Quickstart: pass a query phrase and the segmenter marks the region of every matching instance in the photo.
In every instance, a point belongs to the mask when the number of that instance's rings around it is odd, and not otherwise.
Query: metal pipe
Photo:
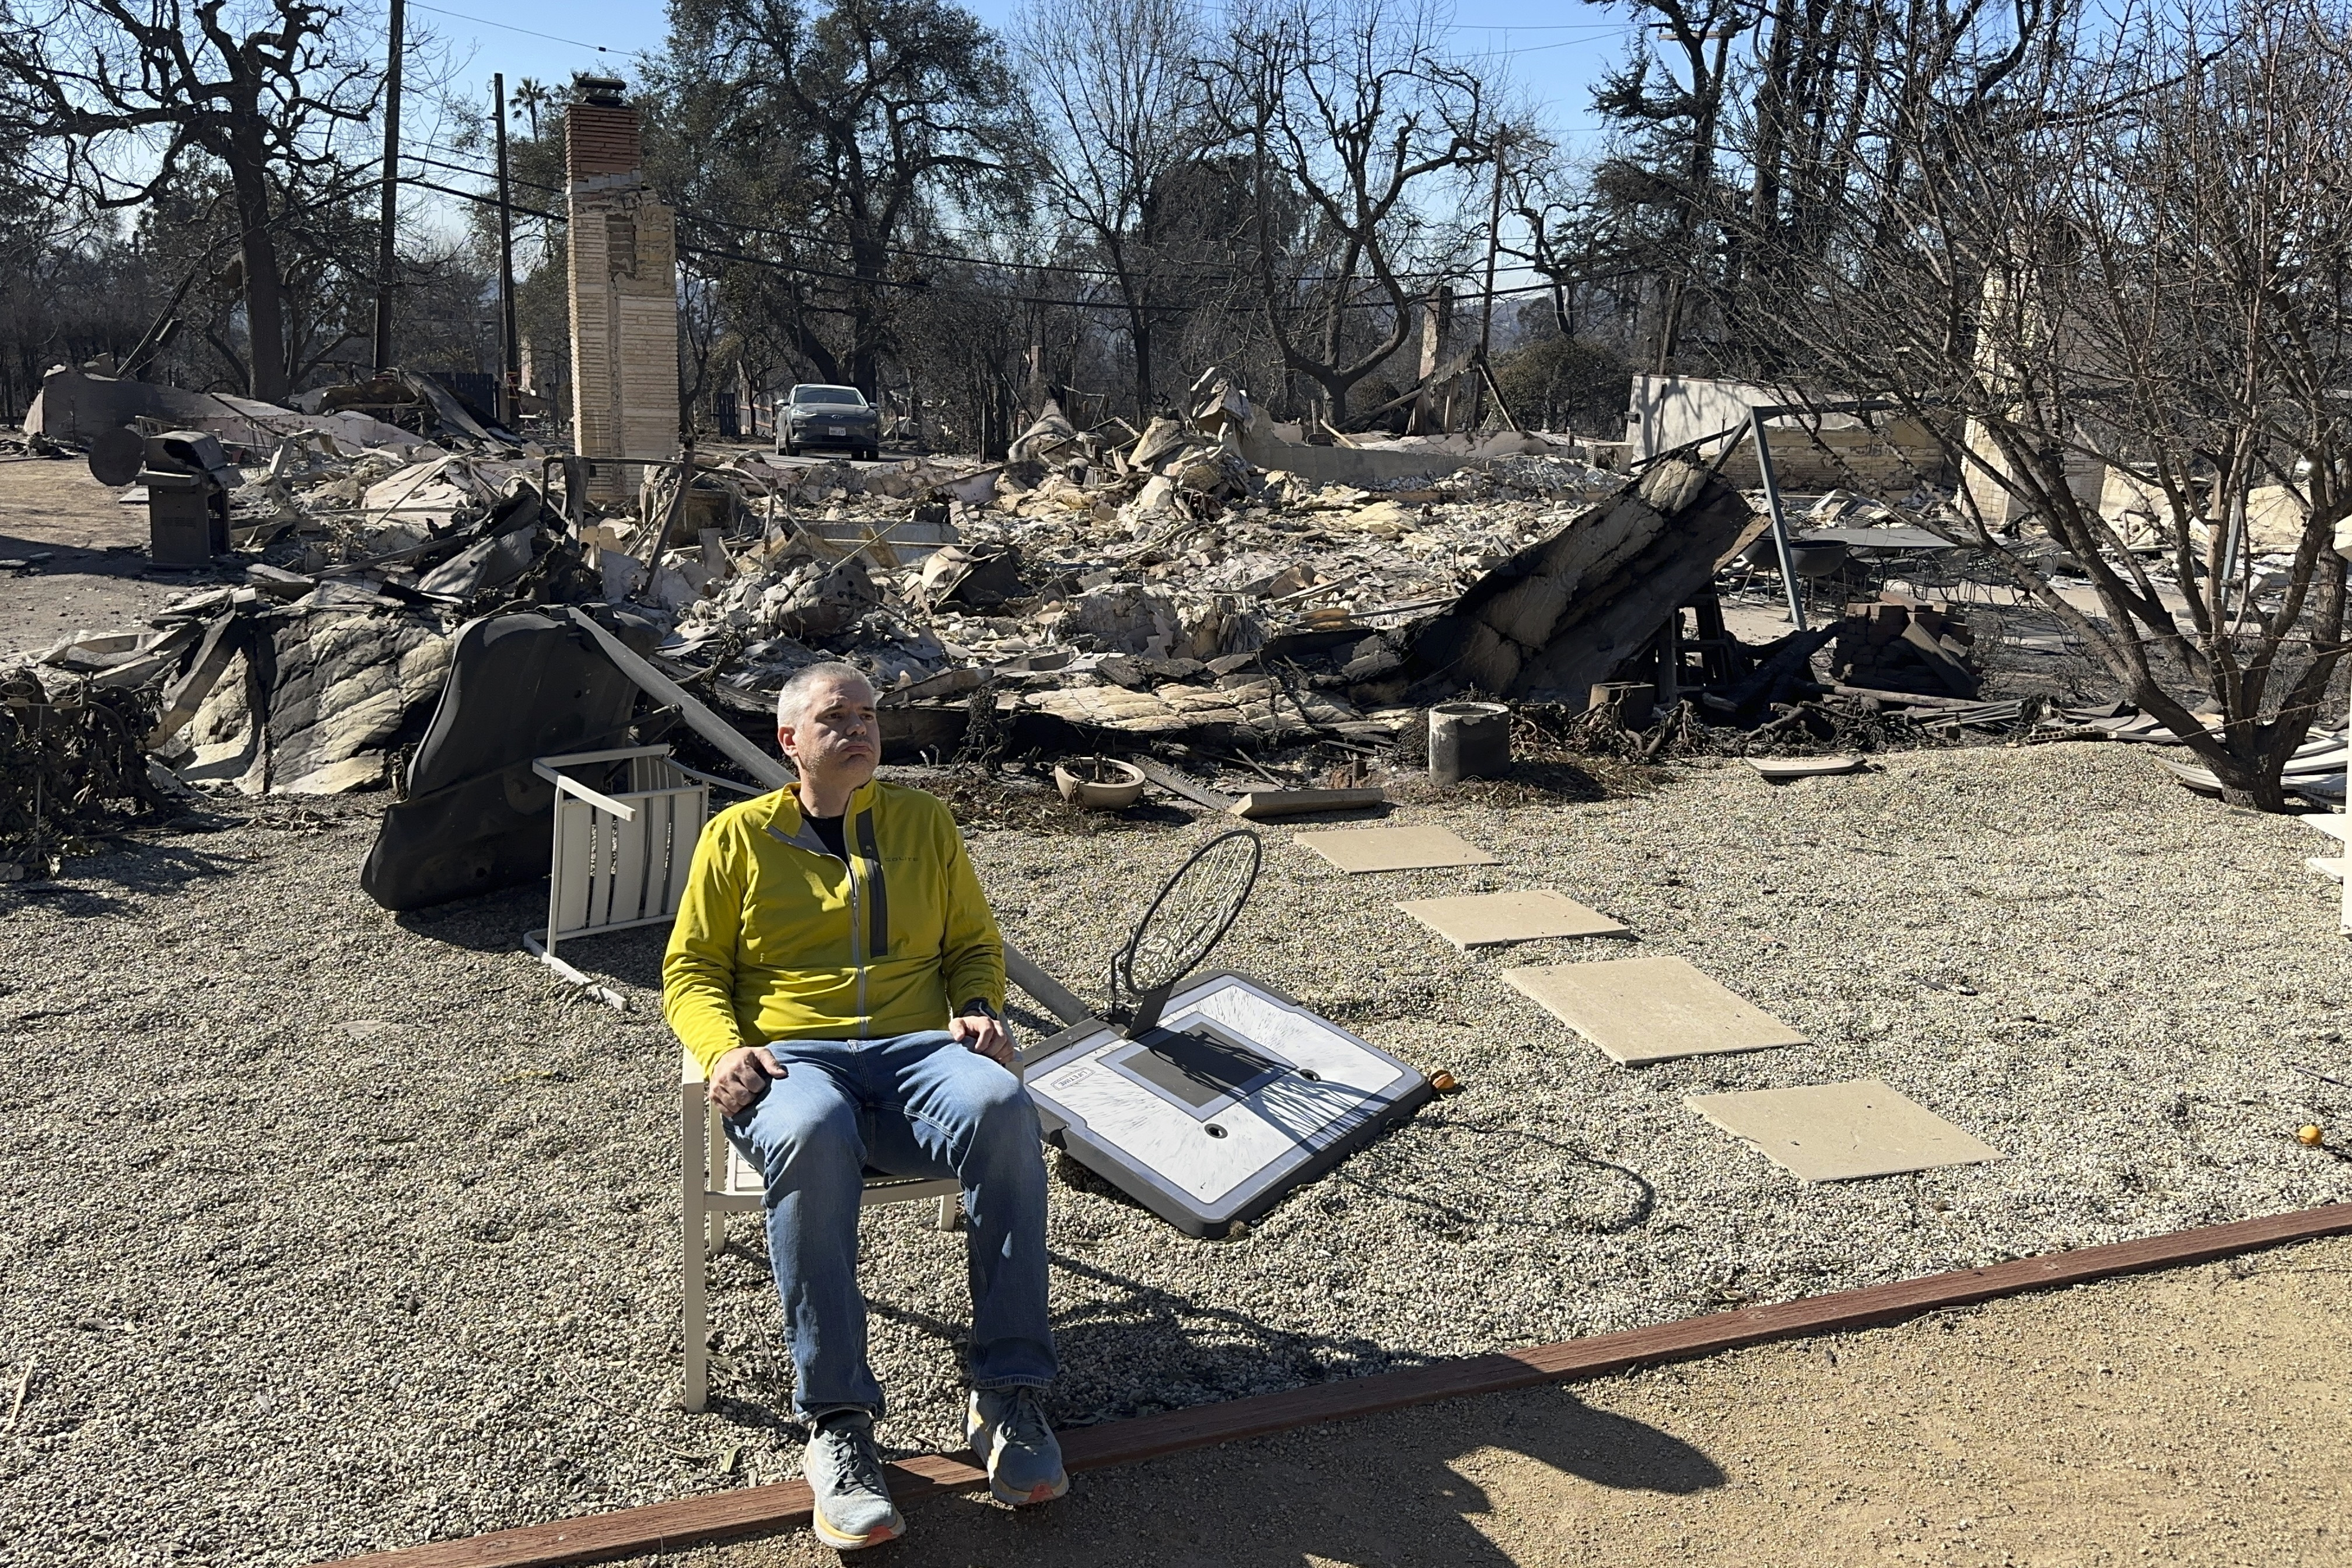
[[[1751,410],[1748,426],[1757,451],[1759,467],[1791,620],[1797,631],[1808,630],[1793,563],[1793,551],[1770,456],[1765,424],[1766,414],[1761,408]]]

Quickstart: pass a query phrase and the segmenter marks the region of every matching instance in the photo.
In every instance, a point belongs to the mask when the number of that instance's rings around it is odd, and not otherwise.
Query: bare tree
[[[2352,219],[2336,193],[2352,187],[2352,58],[2344,43],[2352,15],[2336,0],[2261,6],[2228,0],[2210,8],[2185,3],[2082,36],[2050,26],[2027,37],[1981,24],[1953,49],[1886,58],[1867,132],[1842,156],[1827,234],[1800,247],[1783,230],[1748,229],[1760,272],[1779,280],[1723,300],[1753,333],[1802,348],[1787,378],[1884,395],[1934,431],[1971,479],[1956,501],[1968,536],[2104,663],[2128,698],[2186,739],[2235,802],[2282,810],[2281,770],[2314,720],[2344,649],[2346,563],[2332,552],[2334,529],[2352,511]],[[2011,512],[2024,511],[2091,580],[2095,614],[2056,591],[2028,538],[2007,533]],[[2285,517],[2283,583],[2273,599],[2257,592],[2247,517],[2263,507]],[[2156,516],[2150,539],[2129,539],[2100,505],[2108,475]],[[2191,713],[2180,688],[2201,688],[2221,710],[2210,721]]]
[[[1717,300],[1739,292],[1755,269],[1818,252],[1834,232],[1851,163],[1878,121],[1921,108],[1883,100],[1937,80],[1948,93],[1968,71],[1970,91],[1981,99],[1998,92],[2028,40],[2049,36],[2053,18],[2073,9],[2069,0],[1953,0],[1926,7],[1855,0],[1632,0],[1632,41],[1624,62],[1598,84],[1592,108],[1611,133],[1597,167],[1555,166],[1518,209],[1530,238],[1526,261],[1552,282],[1562,331],[1598,327],[1601,313],[1652,372],[1758,376],[1781,360],[1786,344],[1743,330],[1743,316],[1717,309]]]
[[[280,226],[288,211],[360,183],[354,162],[366,149],[337,145],[337,132],[362,125],[373,113],[378,68],[360,52],[340,10],[304,0],[259,0],[233,9],[227,0],[51,0],[36,14],[17,14],[0,33],[0,128],[26,137],[49,187],[110,209],[139,205],[209,165],[225,175],[236,220],[248,348],[248,390],[258,398],[283,398],[293,378]]]
[[[1604,80],[1594,96],[1598,113],[1633,128],[1632,144],[1605,164],[1597,182],[1626,216],[1649,208],[1664,220],[1640,248],[1664,264],[1654,268],[1659,296],[1651,363],[1659,374],[1671,365],[1686,323],[1686,300],[1696,266],[1711,247],[1704,242],[1706,216],[1715,209],[1725,108],[1733,78],[1733,46],[1759,16],[1739,0],[1638,0],[1635,15],[1655,17],[1627,65]]]
[[[670,47],[658,73],[661,91],[712,140],[681,149],[696,163],[722,144],[740,180],[732,193],[698,180],[693,211],[743,219],[703,243],[800,260],[806,287],[803,309],[835,312],[846,325],[846,378],[875,396],[899,301],[927,269],[908,264],[903,249],[933,235],[945,206],[975,206],[1016,213],[1024,205],[1034,150],[1022,103],[997,43],[971,13],[943,0],[835,0],[813,16],[793,0],[674,0]],[[820,332],[803,331],[801,347],[821,364],[833,354]]]
[[[1403,346],[1419,323],[1414,306],[1436,280],[1432,262],[1458,261],[1468,253],[1465,174],[1489,161],[1500,131],[1479,77],[1439,48],[1431,14],[1405,0],[1269,0],[1237,14],[1225,57],[1209,63],[1211,100],[1225,134],[1247,154],[1259,208],[1254,237],[1260,303],[1287,367],[1322,388],[1334,425],[1344,419],[1349,390]],[[1310,221],[1306,236],[1295,237],[1276,222],[1272,204],[1286,184],[1304,195]],[[1365,303],[1385,306],[1377,325],[1362,331]],[[1450,180],[1455,186],[1448,212],[1440,187]]]
[[[1154,343],[1166,267],[1149,229],[1152,205],[1178,168],[1198,156],[1209,140],[1193,64],[1202,42],[1188,0],[1035,0],[1022,18],[1018,47],[1046,122],[1050,142],[1040,166],[1044,187],[1054,208],[1088,236],[1109,272],[1126,314],[1138,415],[1148,415],[1156,404]]]

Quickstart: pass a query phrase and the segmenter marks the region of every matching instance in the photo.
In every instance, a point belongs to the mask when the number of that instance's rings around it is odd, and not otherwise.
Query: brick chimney
[[[625,101],[619,80],[583,76],[574,79],[574,100],[566,108],[568,241],[575,447],[598,465],[589,490],[602,503],[620,502],[636,489],[640,462],[675,459],[679,445],[678,337],[674,214],[655,196],[643,177],[639,111]]]

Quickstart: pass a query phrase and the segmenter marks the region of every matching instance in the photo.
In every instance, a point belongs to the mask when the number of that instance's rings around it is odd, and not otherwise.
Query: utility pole
[[[397,213],[397,170],[404,12],[404,0],[390,0],[384,149],[382,174],[382,208],[373,350],[373,367],[380,372],[391,368],[393,294],[395,266],[394,238]]]
[[[1507,137],[1498,131],[1494,151],[1495,171],[1490,215],[1489,248],[1486,268],[1479,343],[1480,365],[1487,366],[1496,279],[1500,211],[1502,204]],[[1473,384],[1473,398],[1469,429],[1475,433],[1483,421],[1484,378]]]
[[[499,279],[502,328],[503,367],[508,405],[502,412],[510,422],[520,418],[520,344],[512,259],[511,204],[505,97],[502,74],[494,74],[500,267]]]

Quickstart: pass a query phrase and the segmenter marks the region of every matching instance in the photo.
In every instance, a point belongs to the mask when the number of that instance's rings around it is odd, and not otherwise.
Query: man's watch
[[[993,1020],[999,1019],[999,1016],[992,1005],[984,997],[975,997],[967,1001],[961,1010],[959,1016],[981,1016]]]

